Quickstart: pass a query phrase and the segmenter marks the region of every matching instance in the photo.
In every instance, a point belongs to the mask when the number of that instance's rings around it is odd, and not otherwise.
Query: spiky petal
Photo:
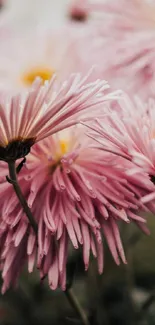
[[[27,93],[14,96],[9,99],[5,96],[1,97],[0,104],[0,159],[7,161],[11,159],[15,160],[25,156],[30,150],[31,146],[35,143],[48,136],[77,123],[82,116],[82,114],[85,121],[90,116],[100,102],[101,103],[108,99],[108,97],[102,94],[98,96],[103,90],[107,89],[108,85],[105,81],[97,81],[93,83],[86,83],[87,77],[81,78],[79,74],[75,75],[71,75],[69,79],[62,83],[57,83],[55,78],[53,78],[42,86],[42,80],[37,78],[30,89]]]

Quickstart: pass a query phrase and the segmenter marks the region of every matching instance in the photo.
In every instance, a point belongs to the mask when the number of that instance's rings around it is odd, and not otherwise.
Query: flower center
[[[54,71],[46,67],[37,67],[25,73],[22,79],[23,83],[28,86],[30,86],[33,82],[35,79],[35,78],[39,76],[41,79],[42,77],[43,82],[50,79],[54,73]]]
[[[55,158],[56,164],[60,162],[61,159],[68,151],[69,142],[65,140],[59,140],[57,144],[57,149],[55,153]]]
[[[60,140],[59,144],[61,153],[63,155],[67,153],[68,149],[68,142],[63,140]]]
[[[57,144],[57,147],[55,153],[51,159],[49,157],[48,161],[49,159],[48,165],[48,169],[51,175],[54,172],[58,165],[60,165],[61,161],[61,159],[68,151],[68,147],[69,143],[68,141],[60,140],[59,140]]]

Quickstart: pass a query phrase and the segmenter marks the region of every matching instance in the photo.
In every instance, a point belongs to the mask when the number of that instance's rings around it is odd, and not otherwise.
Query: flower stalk
[[[90,325],[87,317],[84,311],[79,303],[79,302],[74,294],[73,290],[71,289],[73,288],[67,288],[65,292],[65,294],[68,300],[78,316],[79,316],[81,320],[83,325]]]
[[[19,202],[20,202],[27,217],[36,235],[37,235],[37,232],[38,228],[33,216],[29,207],[24,197],[19,184],[18,182],[16,170],[15,161],[10,161],[8,162],[9,172],[9,176],[10,178],[6,177],[10,184],[11,183],[18,198]]]

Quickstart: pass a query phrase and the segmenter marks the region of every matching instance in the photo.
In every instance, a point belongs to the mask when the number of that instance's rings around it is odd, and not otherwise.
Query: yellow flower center
[[[58,162],[61,160],[62,156],[66,154],[68,152],[69,142],[64,140],[60,140],[59,139],[58,146],[55,156],[55,160]]]
[[[58,146],[57,151],[56,151],[54,159],[52,162],[48,163],[48,169],[50,174],[52,174],[57,167],[61,163],[61,159],[63,156],[64,155],[68,152],[69,147],[69,143],[68,141],[60,140],[59,139]]]
[[[42,77],[43,82],[50,79],[54,73],[54,71],[46,67],[37,67],[25,73],[22,79],[22,80],[25,85],[30,86],[33,82],[35,79],[35,78],[39,76],[41,79]]]
[[[60,146],[60,150],[62,155],[66,154],[68,150],[68,142],[66,141],[60,140],[60,144],[59,142]]]

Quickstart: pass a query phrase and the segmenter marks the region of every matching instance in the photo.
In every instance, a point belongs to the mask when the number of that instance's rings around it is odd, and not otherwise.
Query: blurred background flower
[[[100,56],[101,72],[108,80],[115,89],[119,87],[127,91],[130,95],[137,94],[146,100],[150,97],[154,97],[155,79],[154,73],[155,67],[155,50],[154,46],[155,32],[155,5],[154,1],[140,0],[133,0],[129,1],[123,0],[104,0],[106,1],[95,2],[95,0],[91,6],[90,12],[98,11],[102,17],[102,21],[100,18],[100,26],[102,29],[102,36],[99,47],[96,50],[93,45],[90,52],[96,53],[95,61]]]

